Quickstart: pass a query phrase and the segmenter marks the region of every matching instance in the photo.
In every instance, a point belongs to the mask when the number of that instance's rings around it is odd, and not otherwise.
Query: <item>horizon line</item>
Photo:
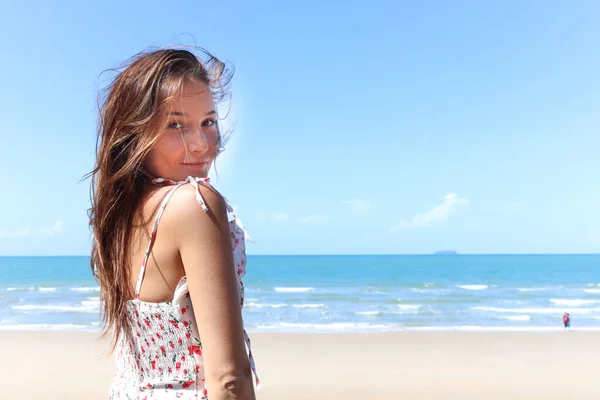
[[[600,252],[570,253],[465,253],[443,254],[438,254],[434,253],[307,253],[303,254],[291,253],[269,254],[247,254],[247,256],[258,256],[262,257],[275,256],[357,256],[438,256],[436,257],[445,256],[451,257],[464,256],[546,256],[553,255],[560,256],[573,255],[600,255]],[[52,255],[36,254],[0,254],[0,257],[89,257],[89,254],[56,254]]]

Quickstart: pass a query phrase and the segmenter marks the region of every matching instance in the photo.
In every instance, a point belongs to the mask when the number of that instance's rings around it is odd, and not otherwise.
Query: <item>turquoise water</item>
[[[245,284],[246,288],[245,323],[249,331],[370,332],[408,330],[505,330],[544,331],[561,329],[562,312],[570,311],[574,330],[600,330],[600,255],[490,255],[370,256],[250,256]],[[91,275],[88,257],[0,257],[0,330],[26,329],[98,330],[99,306],[98,287]]]

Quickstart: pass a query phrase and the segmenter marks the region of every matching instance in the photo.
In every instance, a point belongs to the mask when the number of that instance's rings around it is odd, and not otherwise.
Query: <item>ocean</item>
[[[288,332],[352,332],[423,331],[562,331],[562,314],[570,311],[573,330],[600,331],[600,255],[385,255],[333,256],[249,256],[247,274],[245,279],[246,301],[243,313],[247,331]],[[99,330],[99,288],[91,274],[88,257],[73,256],[69,257],[0,257],[0,330]]]

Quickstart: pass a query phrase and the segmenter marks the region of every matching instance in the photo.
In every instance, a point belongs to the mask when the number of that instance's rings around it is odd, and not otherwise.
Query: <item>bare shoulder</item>
[[[176,225],[176,236],[186,236],[190,234],[197,234],[207,230],[214,231],[214,229],[227,226],[228,221],[225,201],[221,195],[213,189],[199,184],[198,187],[200,193],[208,210],[205,212],[196,197],[196,189],[190,184],[186,184],[177,189],[170,200],[170,209],[171,219]]]

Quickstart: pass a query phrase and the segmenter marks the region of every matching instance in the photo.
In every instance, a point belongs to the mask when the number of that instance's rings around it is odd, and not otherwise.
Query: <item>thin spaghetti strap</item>
[[[139,295],[141,286],[143,280],[148,259],[156,238],[156,234],[159,222],[169,200],[174,193],[181,185],[180,183],[169,191],[161,203],[156,216],[155,220],[153,224],[151,233],[147,249],[144,255],[138,278],[136,283],[135,294],[135,299],[139,299]]]

